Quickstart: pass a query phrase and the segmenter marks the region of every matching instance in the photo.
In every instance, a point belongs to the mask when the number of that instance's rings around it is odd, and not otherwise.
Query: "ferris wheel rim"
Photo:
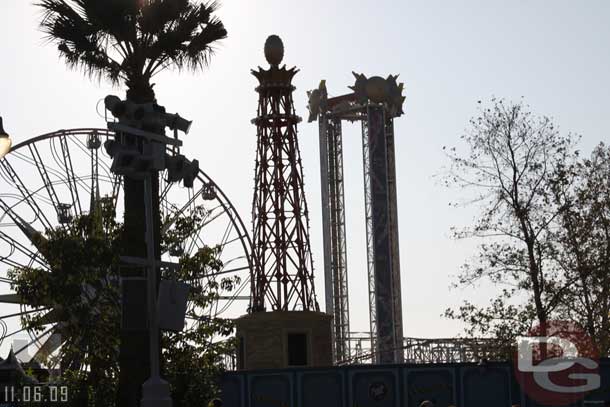
[[[230,307],[238,298],[240,294],[247,290],[251,279],[251,271],[253,267],[251,255],[252,251],[252,240],[243,220],[233,204],[226,194],[214,179],[200,168],[196,178],[204,185],[212,186],[216,195],[213,199],[218,204],[213,208],[227,216],[230,222],[228,226],[233,225],[235,235],[225,242],[223,236],[223,244],[232,243],[236,240],[240,240],[240,244],[243,251],[242,258],[246,261],[247,266],[234,269],[230,267],[228,271],[250,270],[245,281],[240,286],[236,287],[239,292],[232,295],[230,300],[221,304],[216,304],[216,308],[220,307],[224,310]],[[23,160],[20,155],[36,160],[33,156],[22,152],[37,143],[47,141],[51,143],[53,138],[60,137],[68,137],[85,146],[82,142],[87,136],[96,135],[100,137],[112,138],[116,135],[111,131],[103,128],[84,127],[80,128],[61,129],[36,136],[14,145],[7,155],[0,160],[1,162],[8,158]],[[113,183],[111,176],[106,179],[106,175],[101,171],[97,175],[98,179]],[[187,210],[191,201],[184,206],[182,201],[175,209],[181,211]],[[192,197],[193,201],[201,192],[201,188]],[[29,195],[21,200],[27,200],[33,198]],[[119,184],[120,190],[124,187],[121,180]],[[86,179],[78,178],[79,183]],[[234,259],[230,259],[228,264]]]
[[[216,191],[223,199],[219,201],[226,213],[230,216],[232,220],[238,222],[243,235],[239,234],[246,239],[247,243],[244,249],[247,254],[247,260],[250,268],[252,268],[252,264],[250,256],[252,245],[252,240],[244,223],[239,214],[224,191],[220,187],[204,170],[200,169],[197,176],[202,182],[211,183],[214,187]],[[81,128],[61,129],[30,138],[13,146],[9,152],[5,157],[9,157],[10,154],[37,142],[42,141],[61,135],[82,136],[91,134],[95,134],[108,137],[113,137],[115,133],[105,128],[83,127]],[[6,159],[3,156],[2,160]]]

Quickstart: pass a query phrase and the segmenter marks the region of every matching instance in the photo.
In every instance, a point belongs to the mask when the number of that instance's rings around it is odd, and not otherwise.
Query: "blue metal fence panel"
[[[432,401],[436,406],[445,407],[455,404],[456,396],[456,381],[454,367],[418,367],[416,368],[410,367],[403,369],[404,398],[407,401],[402,405],[418,407],[424,400]]]
[[[223,378],[221,386],[224,404],[228,406],[239,407],[246,407],[246,397],[245,376],[238,374],[226,374]]]
[[[350,407],[398,407],[400,404],[400,393],[398,368],[381,368],[372,366],[367,368],[361,367],[353,367],[348,369],[348,402]]]
[[[301,371],[297,373],[297,407],[347,407],[346,402],[346,387],[344,373],[345,369],[329,369],[327,370]]]
[[[368,365],[321,368],[302,368],[262,371],[229,372],[222,377],[223,404],[228,407],[417,407],[424,400],[434,401],[436,407],[509,407],[513,405],[524,407],[543,407],[528,398],[520,387],[512,365],[508,363],[489,363],[483,366],[468,364],[413,365]],[[601,384],[599,389],[591,392],[585,399],[565,407],[606,407],[610,405],[610,360],[603,359],[600,366]]]
[[[290,407],[294,406],[295,385],[294,384],[294,372],[276,372],[274,373],[252,373],[248,375],[248,407]]]
[[[511,372],[509,366],[489,367],[479,367],[472,366],[460,368],[461,390],[460,405],[464,406],[483,407],[489,406],[500,407],[510,407],[514,404],[518,404],[518,400],[512,400],[511,381]]]

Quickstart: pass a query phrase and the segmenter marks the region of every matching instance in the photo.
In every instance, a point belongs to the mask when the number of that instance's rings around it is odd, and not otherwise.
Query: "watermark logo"
[[[584,330],[574,323],[562,321],[552,321],[543,326],[539,326],[531,330],[528,336],[517,338],[517,350],[514,360],[516,376],[523,390],[529,398],[543,405],[554,406],[565,406],[582,400],[590,392],[600,388],[601,382],[599,371],[599,355],[594,343]]]

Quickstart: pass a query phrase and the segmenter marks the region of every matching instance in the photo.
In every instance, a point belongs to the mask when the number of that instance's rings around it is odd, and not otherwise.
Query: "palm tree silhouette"
[[[188,0],[43,0],[36,4],[43,9],[41,27],[50,42],[57,44],[58,51],[69,67],[82,70],[96,80],[107,79],[115,85],[123,83],[127,87],[126,98],[133,103],[147,103],[156,102],[151,79],[160,72],[169,68],[186,69],[196,71],[207,66],[214,51],[214,44],[227,36],[223,23],[213,15],[219,6],[217,2],[199,2]],[[121,335],[120,369],[118,405],[122,407],[139,405],[141,385],[149,376],[148,334],[145,330],[133,331],[123,331]],[[124,227],[124,254],[137,257],[146,256],[143,182],[125,177],[124,182]],[[159,177],[153,176],[153,190],[154,226],[157,245],[157,256],[160,257]],[[130,303],[146,304],[144,289],[140,298],[130,298]],[[163,127],[156,132],[165,132]]]
[[[198,70],[207,66],[214,51],[213,44],[226,37],[227,33],[221,21],[213,15],[218,7],[218,2],[198,3],[188,0],[43,0],[38,4],[44,11],[41,27],[51,41],[57,43],[59,52],[70,67],[81,68],[92,77],[106,78],[115,84],[124,82],[127,87],[127,98],[136,103],[147,103],[155,100],[151,77],[167,68]]]

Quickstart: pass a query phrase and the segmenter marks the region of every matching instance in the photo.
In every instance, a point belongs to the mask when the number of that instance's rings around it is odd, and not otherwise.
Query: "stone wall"
[[[242,341],[243,351],[238,351],[238,367],[248,370],[257,369],[272,369],[289,367],[287,338],[290,333],[303,333],[307,335],[307,366],[332,366],[331,316],[325,313],[308,311],[276,311],[272,312],[260,312],[247,315],[236,320],[238,339]]]

